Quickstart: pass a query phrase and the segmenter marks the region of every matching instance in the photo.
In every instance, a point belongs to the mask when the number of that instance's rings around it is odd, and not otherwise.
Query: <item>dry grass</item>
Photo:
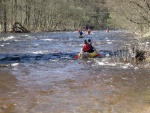
[[[146,58],[145,61],[150,63],[150,56]]]

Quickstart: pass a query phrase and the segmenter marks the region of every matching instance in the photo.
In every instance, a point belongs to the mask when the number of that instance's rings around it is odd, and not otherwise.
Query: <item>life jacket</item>
[[[93,49],[92,43],[89,43],[90,48],[89,52],[91,53],[94,52],[94,47]]]
[[[83,44],[82,51],[84,52],[88,52],[90,50],[90,46],[87,42],[87,44]]]
[[[80,31],[80,35],[83,35],[83,33],[84,32]]]
[[[89,28],[87,31],[90,35],[91,31]]]

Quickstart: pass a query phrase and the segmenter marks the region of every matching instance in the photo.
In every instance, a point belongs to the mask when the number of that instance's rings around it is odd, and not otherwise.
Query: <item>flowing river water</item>
[[[115,57],[115,52],[117,56],[117,50],[121,48],[124,44],[128,44],[134,42],[133,37],[130,33],[123,31],[110,31],[108,34],[104,31],[93,31],[93,34],[89,35],[85,35],[85,38],[77,38],[77,32],[62,32],[19,34],[1,34],[0,37],[0,107],[0,113],[150,113],[150,69],[146,67],[147,64],[141,66],[130,62],[124,62]],[[85,59],[74,59],[74,56],[77,55],[80,50],[82,44],[85,39],[91,39],[95,45],[96,50],[102,54],[101,58]]]

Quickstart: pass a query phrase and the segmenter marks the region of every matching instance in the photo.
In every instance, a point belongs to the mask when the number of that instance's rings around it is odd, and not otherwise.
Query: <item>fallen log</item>
[[[19,33],[29,33],[31,32],[24,27],[18,22],[15,22],[12,29],[12,32]]]

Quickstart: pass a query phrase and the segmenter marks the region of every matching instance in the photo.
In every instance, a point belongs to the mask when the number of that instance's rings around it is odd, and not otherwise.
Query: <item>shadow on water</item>
[[[6,53],[1,53],[0,56],[0,64],[18,63],[26,63],[34,61],[39,61],[54,60],[75,60],[75,56],[79,53],[76,52],[72,53],[56,52],[58,53],[53,53],[41,54],[25,53],[27,54],[19,53],[14,53],[10,54]],[[108,57],[106,56],[112,57],[112,56],[117,54],[117,51],[116,51],[113,53],[112,51],[106,50],[102,50],[99,52],[101,56],[97,58],[101,58]]]
[[[38,61],[53,60],[73,60],[75,55],[77,55],[77,53],[66,53],[58,52],[56,53],[40,54],[33,54],[31,53],[27,54],[17,53],[17,54],[15,53],[11,54],[1,53],[0,56],[0,63],[4,63],[2,64],[8,63],[21,62],[21,63],[25,62],[25,63],[34,61]]]

